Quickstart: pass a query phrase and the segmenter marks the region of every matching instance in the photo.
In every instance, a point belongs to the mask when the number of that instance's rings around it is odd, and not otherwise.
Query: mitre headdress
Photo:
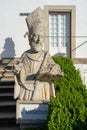
[[[31,13],[27,16],[26,20],[29,31],[30,34],[38,34],[44,36],[45,27],[44,24],[44,12],[40,7],[36,9]]]

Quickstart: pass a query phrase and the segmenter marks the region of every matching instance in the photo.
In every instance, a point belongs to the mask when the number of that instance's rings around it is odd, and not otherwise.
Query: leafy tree
[[[64,77],[59,81],[55,81],[56,97],[57,98],[51,98],[51,100],[49,104],[48,123],[48,129],[51,130],[86,130],[87,128],[87,92],[85,84],[84,86],[79,72],[79,71],[76,70],[71,59],[66,57],[61,57],[62,56],[58,57],[53,57],[54,61],[59,64],[61,68],[64,73]]]

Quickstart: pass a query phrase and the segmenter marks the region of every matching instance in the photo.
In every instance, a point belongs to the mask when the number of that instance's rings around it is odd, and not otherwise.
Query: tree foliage
[[[76,70],[71,59],[66,57],[61,57],[61,56],[59,57],[53,57],[54,61],[59,64],[61,68],[64,73],[64,77],[59,81],[55,81],[56,97],[57,98],[51,98],[51,100],[49,104],[48,123],[48,129],[51,130],[86,130],[87,128],[87,91],[85,86],[82,81],[79,71]]]

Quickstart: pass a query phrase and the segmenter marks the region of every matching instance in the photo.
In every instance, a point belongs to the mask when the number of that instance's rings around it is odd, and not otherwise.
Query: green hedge
[[[48,129],[51,130],[86,130],[87,128],[87,91],[85,85],[83,85],[79,71],[76,70],[73,64],[73,63],[70,58],[62,57],[53,57],[54,61],[59,64],[60,64],[61,68],[64,73],[64,77],[58,82],[55,82],[56,96],[56,98],[52,98],[49,104],[48,124]]]

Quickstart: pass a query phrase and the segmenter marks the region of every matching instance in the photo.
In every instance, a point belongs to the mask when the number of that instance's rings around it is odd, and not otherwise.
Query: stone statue
[[[44,18],[44,12],[41,8],[37,8],[36,10],[27,16],[26,20],[28,27],[29,31],[28,36],[29,42],[31,49],[24,52],[20,59],[18,63],[14,65],[15,81],[14,92],[14,96],[15,100],[17,98],[21,100],[28,100],[41,101],[45,101],[49,102],[50,100],[50,96],[56,97],[55,96],[55,91],[53,82],[54,80],[58,80],[63,76],[63,72],[61,72],[60,67],[59,65],[54,62],[50,55],[46,51],[42,50],[42,48],[44,41],[44,29],[45,25]]]

